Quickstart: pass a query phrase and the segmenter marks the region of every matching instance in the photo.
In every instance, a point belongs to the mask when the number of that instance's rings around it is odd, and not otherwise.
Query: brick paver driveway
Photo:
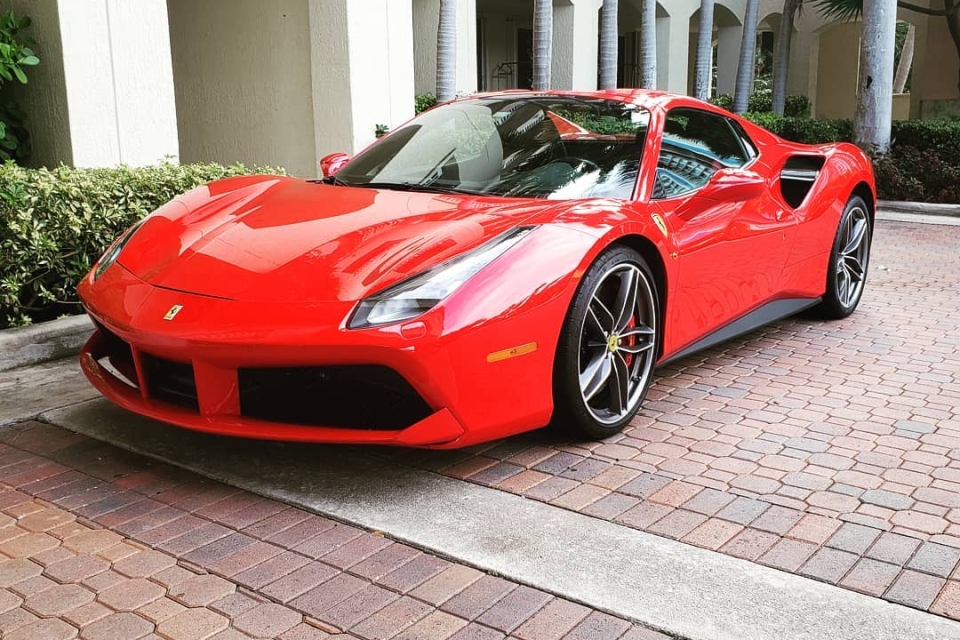
[[[859,310],[847,320],[829,323],[799,319],[784,321],[662,369],[642,412],[624,432],[601,443],[564,443],[547,431],[454,453],[394,451],[390,457],[580,512],[954,618],[960,618],[960,352],[960,261],[953,227],[878,222],[869,284]]]

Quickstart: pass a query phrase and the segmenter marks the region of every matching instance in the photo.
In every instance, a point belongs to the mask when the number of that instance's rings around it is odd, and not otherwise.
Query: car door
[[[671,351],[683,348],[777,296],[781,275],[793,241],[796,222],[793,213],[777,203],[770,195],[767,181],[750,171],[759,153],[736,121],[716,113],[688,107],[670,109],[665,118],[652,197],[653,205],[658,207],[672,234],[677,251],[679,283],[673,288],[672,318],[667,321],[673,330],[665,346]],[[742,189],[720,187],[720,178],[764,184],[749,193]]]

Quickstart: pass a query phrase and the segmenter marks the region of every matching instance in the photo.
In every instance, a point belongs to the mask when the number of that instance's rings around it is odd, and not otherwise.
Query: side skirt
[[[821,298],[796,298],[776,300],[765,304],[726,325],[660,362],[657,366],[662,366],[744,334],[773,322],[796,314],[819,303]]]

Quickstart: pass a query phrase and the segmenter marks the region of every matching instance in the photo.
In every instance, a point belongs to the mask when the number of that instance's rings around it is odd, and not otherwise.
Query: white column
[[[599,11],[603,0],[568,0],[562,4],[554,4],[554,41],[552,71],[552,89],[596,90],[597,86],[599,35]]]
[[[670,92],[680,94],[688,94],[690,42],[690,15],[679,15],[666,18],[658,19],[658,87]]]
[[[58,4],[65,84],[73,164],[82,167],[112,166],[121,163],[140,165],[155,163],[167,156],[178,157],[179,147],[166,0],[142,0],[136,4],[120,0],[94,0],[83,2],[61,0]]]
[[[478,86],[478,70],[477,15],[476,0],[457,0],[457,80],[456,87],[458,93],[476,93]]]
[[[733,95],[735,90],[737,71],[739,63],[739,56],[743,30],[742,26],[718,27],[717,58],[717,93]]]
[[[310,0],[311,50],[315,139],[318,158],[333,152],[355,153],[374,140],[376,125],[381,124],[394,128],[414,115],[414,77],[412,9],[410,0]]]

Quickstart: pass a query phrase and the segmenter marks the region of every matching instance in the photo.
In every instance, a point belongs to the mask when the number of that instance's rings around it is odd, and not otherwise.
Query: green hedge
[[[891,148],[887,154],[873,157],[879,199],[890,200],[960,204],[960,121],[893,121]],[[848,120],[817,120],[806,118],[779,117],[768,113],[750,113],[745,116],[757,124],[788,140],[808,144],[851,141],[853,137],[852,123]]]
[[[784,117],[767,112],[762,113],[748,113],[744,116],[751,121],[788,140],[806,144],[818,144],[848,141],[852,139],[852,123],[848,120],[819,120],[802,117]]]
[[[248,169],[242,165],[226,166],[211,164],[178,165],[169,163],[143,168],[79,169],[64,167],[53,169],[26,169],[7,162],[0,166],[0,329],[45,320],[80,311],[75,290],[77,284],[110,243],[126,228],[159,206],[196,186],[222,178],[253,173],[283,173],[275,169]]]
[[[786,96],[784,112],[785,116],[802,118],[809,117],[810,111],[810,101],[806,96],[798,95]],[[748,112],[755,113],[772,112],[772,94],[768,91],[759,91],[750,96],[748,103]],[[709,99],[711,103],[722,108],[733,111],[734,97],[728,94],[720,94]]]

